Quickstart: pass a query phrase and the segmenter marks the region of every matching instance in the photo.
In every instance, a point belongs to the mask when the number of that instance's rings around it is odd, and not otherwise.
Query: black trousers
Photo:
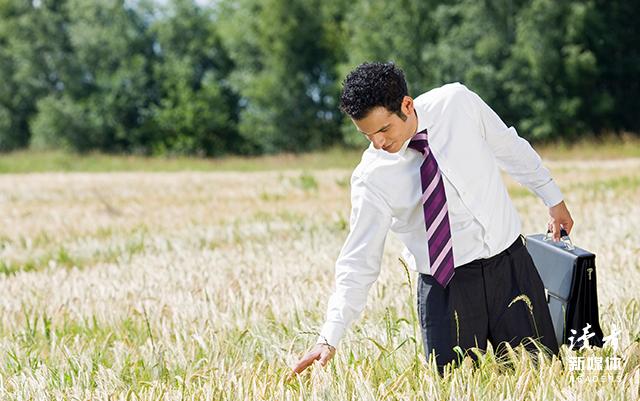
[[[430,275],[419,273],[417,287],[417,304],[427,362],[431,354],[434,354],[441,375],[446,364],[453,361],[458,362],[461,357],[453,349],[458,345],[461,350],[476,361],[476,354],[467,351],[474,346],[485,351],[489,340],[498,356],[505,351],[504,342],[514,347],[520,344],[533,353],[538,349],[528,338],[536,339],[551,353],[558,355],[558,346],[545,297],[543,284],[530,255],[523,243],[524,238],[521,234],[506,250],[490,258],[476,260],[455,268],[455,274],[445,289]]]

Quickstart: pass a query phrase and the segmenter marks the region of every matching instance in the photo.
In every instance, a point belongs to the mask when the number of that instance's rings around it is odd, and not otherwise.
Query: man
[[[350,324],[364,309],[369,289],[379,275],[381,258],[387,231],[392,230],[405,245],[403,256],[413,270],[418,272],[417,302],[426,356],[434,355],[441,375],[446,364],[456,360],[455,346],[467,351],[474,346],[485,350],[488,340],[493,346],[522,344],[534,351],[532,337],[554,354],[559,353],[544,293],[544,287],[523,241],[520,219],[501,178],[499,168],[530,189],[549,207],[549,227],[554,241],[559,241],[561,225],[569,234],[574,224],[559,189],[529,143],[518,135],[514,127],[508,127],[479,96],[459,83],[448,84],[420,95],[415,100],[410,97],[402,71],[391,63],[364,63],[351,72],[343,83],[340,108],[348,114],[359,131],[371,141],[351,179],[351,201],[350,232],[336,262],[336,288],[329,300],[326,320],[317,342],[292,370],[299,374],[317,359],[324,366],[334,355],[339,342]]]

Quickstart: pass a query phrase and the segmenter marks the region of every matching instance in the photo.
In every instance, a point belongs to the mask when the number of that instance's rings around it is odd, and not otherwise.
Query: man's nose
[[[374,148],[379,149],[384,145],[384,138],[380,135],[375,134],[371,139],[372,143],[373,141]]]

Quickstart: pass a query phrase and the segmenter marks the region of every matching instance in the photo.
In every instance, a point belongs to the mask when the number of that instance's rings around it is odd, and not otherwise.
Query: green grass
[[[217,158],[176,157],[150,157],[127,155],[111,155],[98,153],[80,154],[68,153],[60,151],[18,151],[10,153],[0,154],[0,173],[68,172],[104,172],[127,171],[165,172],[184,171],[260,171],[296,169],[301,168],[315,170],[334,168],[353,168],[358,162],[361,154],[360,150],[334,148],[321,152],[298,154],[287,154],[253,157],[232,156]]]
[[[54,243],[49,247],[43,244],[42,248],[47,250],[40,254],[32,255],[23,260],[17,261],[7,257],[0,261],[0,277],[13,275],[19,272],[29,272],[44,271],[53,261],[57,267],[82,269],[86,267],[90,267],[100,263],[126,263],[130,262],[132,257],[146,251],[148,245],[145,241],[145,235],[132,235],[124,243],[116,244],[109,244],[89,255],[79,255],[71,251],[61,243],[57,245]]]
[[[254,157],[231,156],[218,158],[174,157],[150,157],[127,155],[113,155],[97,153],[77,154],[58,151],[22,151],[0,154],[0,173],[63,172],[160,171],[261,171],[295,169],[316,170],[331,168],[339,168],[352,169],[358,162],[363,149],[348,149],[336,147],[320,152],[293,154],[284,154]],[[547,160],[579,160],[612,159],[640,157],[640,138],[636,136],[624,135],[619,137],[609,136],[599,140],[586,138],[572,143],[562,142],[534,145],[535,149]]]

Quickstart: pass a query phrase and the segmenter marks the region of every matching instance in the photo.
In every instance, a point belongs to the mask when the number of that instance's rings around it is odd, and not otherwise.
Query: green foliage
[[[96,115],[92,110],[88,110],[78,103],[66,96],[59,98],[49,95],[37,101],[37,113],[31,122],[31,144],[34,149],[60,148],[64,149],[87,150],[101,147],[100,128],[103,121],[100,115]]]
[[[173,0],[158,2],[151,0],[42,0],[36,1],[0,0],[0,152],[26,147],[168,155],[218,156],[231,153],[240,154],[308,151],[336,145],[366,146],[366,141],[337,107],[343,76],[362,61],[392,60],[403,68],[413,97],[447,82],[461,81],[478,93],[510,125],[514,125],[525,139],[544,141],[561,138],[569,141],[588,133],[598,135],[609,132],[640,132],[637,111],[640,107],[640,36],[632,16],[640,12],[639,2],[587,0],[402,0],[395,2],[376,0],[223,0],[205,5],[195,0]]]
[[[124,0],[112,0],[101,2],[96,2],[85,0],[67,0],[71,22],[68,29],[69,38],[74,50],[74,54],[82,68],[80,77],[83,87],[73,95],[73,100],[86,110],[92,121],[97,123],[97,135],[88,142],[88,148],[76,146],[77,150],[102,149],[109,151],[127,150],[148,152],[148,143],[153,141],[156,131],[154,121],[149,118],[148,108],[150,104],[157,101],[150,72],[153,61],[152,42],[141,16],[125,6]]]
[[[297,182],[297,186],[306,191],[317,190],[318,188],[318,183],[315,177],[311,174],[309,172],[303,171],[301,175],[298,178]]]
[[[337,121],[342,117],[338,116],[335,81],[335,41],[324,22],[323,15],[332,9],[318,0],[301,0],[292,2],[285,0],[242,0],[222,2],[221,34],[236,66],[231,76],[231,83],[241,96],[242,112],[239,125],[240,135],[258,151],[270,153],[278,151],[297,151],[314,149],[333,143],[336,138]]]
[[[29,120],[35,113],[37,100],[47,95],[60,92],[63,87],[62,80],[64,76],[70,76],[73,72],[73,64],[68,62],[68,43],[61,29],[67,18],[66,11],[59,1],[44,1],[37,7],[31,2],[16,0],[1,0],[0,6],[0,152],[27,146],[30,138]]]
[[[154,65],[154,75],[159,88],[160,102],[152,106],[152,113],[158,126],[159,141],[155,145],[155,153],[197,154],[204,155],[219,155],[232,151],[242,150],[243,146],[236,136],[237,114],[237,98],[225,80],[233,65],[221,43],[216,27],[211,21],[215,21],[217,17],[210,9],[204,9],[189,0],[177,0],[167,9],[165,18],[156,21],[151,28],[157,39],[159,62]]]

